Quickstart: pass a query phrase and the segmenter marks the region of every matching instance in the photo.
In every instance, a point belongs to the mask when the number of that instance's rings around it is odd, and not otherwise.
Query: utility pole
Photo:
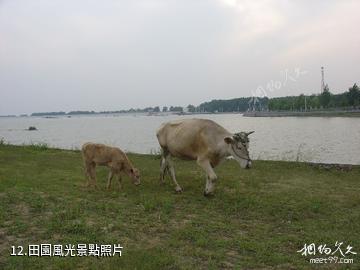
[[[323,93],[325,88],[324,73],[324,68],[322,65],[321,70],[321,93]]]

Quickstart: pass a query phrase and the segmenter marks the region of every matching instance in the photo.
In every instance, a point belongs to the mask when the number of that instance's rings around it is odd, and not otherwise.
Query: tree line
[[[242,112],[252,110],[259,111],[263,110],[278,111],[294,111],[317,110],[323,109],[327,110],[340,109],[360,109],[360,90],[356,83],[347,91],[340,94],[332,94],[329,89],[328,85],[325,86],[323,93],[319,94],[307,95],[302,94],[298,96],[293,96],[270,98],[265,97],[261,98],[256,97],[238,98],[227,100],[213,100],[209,102],[204,102],[194,109],[195,112]]]
[[[132,108],[127,110],[103,111],[98,111],[100,112],[93,111],[79,110],[67,112],[59,111],[61,112],[36,112],[31,114],[31,116],[38,116],[36,117],[43,116],[61,116],[82,115],[103,114],[107,114],[128,113],[147,113],[168,112],[183,112],[183,107],[179,106],[172,106],[168,107],[166,106],[162,107],[162,109],[158,106],[154,107],[148,107],[140,109],[141,108],[135,108],[137,109]],[[25,116],[27,115],[22,115]]]
[[[133,109],[112,111],[102,111],[98,112],[92,111],[71,111],[67,113],[65,112],[48,112],[32,113],[31,116],[54,116],[69,115],[92,114],[136,113],[151,113],[170,112],[181,113],[185,112],[194,113],[211,113],[234,112],[243,112],[251,110],[262,111],[260,110],[281,111],[294,111],[315,110],[324,109],[328,110],[335,109],[360,109],[360,90],[356,83],[347,91],[340,94],[332,94],[327,84],[322,94],[292,96],[271,98],[265,97],[260,98],[256,97],[245,97],[226,100],[214,100],[202,103],[197,106],[190,104],[184,108],[180,106],[163,106],[161,109],[159,106]]]
[[[268,109],[272,111],[279,111],[283,110],[288,111],[292,110],[293,111],[315,110],[324,109],[355,109],[360,107],[360,88],[355,83],[348,91],[340,94],[332,94],[330,91],[328,86],[326,85],[323,92],[317,95],[306,95],[302,94],[298,96],[293,96],[274,98],[270,99],[268,103]]]

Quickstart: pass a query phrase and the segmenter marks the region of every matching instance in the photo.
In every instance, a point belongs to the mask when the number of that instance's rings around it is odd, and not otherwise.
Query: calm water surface
[[[250,151],[253,159],[292,160],[337,163],[360,164],[360,118],[326,117],[293,117],[271,118],[253,118],[243,117],[238,114],[223,114],[221,115],[205,115],[179,116],[175,115],[161,116],[131,115],[85,116],[50,118],[25,117],[9,118],[0,118],[0,137],[7,142],[15,144],[46,143],[54,147],[69,149],[79,149],[84,142],[98,142],[118,146],[127,151],[142,153],[158,152],[159,148],[155,133],[160,124],[169,120],[194,117],[211,119],[219,123],[232,132],[256,130],[251,136]],[[25,131],[30,126],[36,126],[38,131]]]

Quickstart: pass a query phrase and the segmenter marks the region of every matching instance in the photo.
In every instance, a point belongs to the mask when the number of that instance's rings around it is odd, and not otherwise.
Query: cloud
[[[84,109],[105,110],[162,105],[179,105],[196,104],[210,99],[249,96],[257,86],[277,78],[282,70],[298,67],[309,71],[308,75],[291,88],[285,88],[274,95],[314,92],[318,87],[318,70],[321,65],[325,65],[331,88],[337,91],[344,91],[358,79],[358,72],[352,66],[352,61],[359,60],[358,47],[359,37],[355,35],[359,19],[355,12],[360,9],[357,1],[331,1],[219,0],[199,1],[181,0],[152,0],[130,1],[124,0],[88,1],[40,0],[34,1],[9,0],[0,2],[0,84],[3,97],[0,101],[0,114],[17,113],[30,113],[34,111]]]

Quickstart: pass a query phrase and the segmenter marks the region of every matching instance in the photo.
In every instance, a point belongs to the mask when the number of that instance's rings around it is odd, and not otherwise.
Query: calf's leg
[[[92,171],[93,164],[90,162],[84,162],[84,168],[85,178],[87,182],[86,182],[85,186],[87,187],[91,186],[92,176],[91,169]]]
[[[88,171],[91,179],[95,188],[97,189],[96,173],[96,166],[97,165],[93,164],[89,167],[89,170]]]
[[[122,188],[122,178],[120,174],[118,174],[119,190],[119,192]]]
[[[110,170],[109,172],[107,185],[107,189],[110,190],[112,178],[113,178],[114,174],[113,170]]]

